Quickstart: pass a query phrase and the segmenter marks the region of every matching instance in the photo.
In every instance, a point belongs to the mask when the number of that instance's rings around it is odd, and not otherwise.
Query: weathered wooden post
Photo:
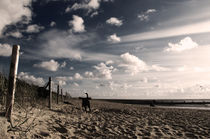
[[[51,91],[52,88],[51,77],[49,77],[49,109],[53,108],[52,107],[52,89]]]
[[[11,60],[10,69],[9,78],[9,82],[7,95],[6,104],[6,112],[5,116],[12,124],[12,114],[14,102],[15,93],[16,83],[16,79],[18,66],[19,58],[19,54],[20,46],[18,45],[13,45]]]
[[[63,103],[63,90],[61,88],[61,99]]]
[[[57,85],[57,105],[59,102],[59,85]]]
[[[66,90],[65,99],[66,101],[67,99],[67,92]]]

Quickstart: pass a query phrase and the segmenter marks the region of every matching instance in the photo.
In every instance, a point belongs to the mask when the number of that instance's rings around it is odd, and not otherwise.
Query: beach
[[[46,106],[42,105],[31,106],[24,109],[17,105],[15,105],[13,116],[14,121],[14,125],[19,125],[12,130],[8,124],[7,136],[10,138],[15,138],[19,139],[26,138],[51,138],[55,139],[76,138],[210,138],[210,110],[181,109],[175,108],[163,108],[138,105],[117,103],[95,100],[91,100],[91,112],[84,112],[81,108],[81,100],[75,99],[71,99],[68,104],[61,103],[59,104],[53,104],[52,110],[49,110]]]

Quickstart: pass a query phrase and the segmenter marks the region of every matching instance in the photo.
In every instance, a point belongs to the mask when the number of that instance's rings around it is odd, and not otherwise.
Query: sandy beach
[[[8,124],[7,136],[10,138],[15,138],[19,139],[26,138],[51,138],[55,139],[76,138],[210,138],[210,110],[197,110],[183,109],[165,108],[161,108],[138,105],[124,104],[93,100],[91,102],[92,112],[88,113],[81,110],[81,100],[71,99],[69,104],[54,104],[52,110],[49,110],[46,106],[38,105],[34,107],[27,107],[27,109],[23,109],[16,105],[14,111],[14,125],[21,124],[12,130]]]

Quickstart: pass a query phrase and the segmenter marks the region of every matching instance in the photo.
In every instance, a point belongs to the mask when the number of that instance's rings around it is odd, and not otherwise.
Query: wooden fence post
[[[67,92],[66,90],[65,99],[66,101],[67,99]]]
[[[12,116],[14,101],[15,93],[16,83],[16,79],[18,66],[19,58],[19,54],[20,46],[18,45],[13,45],[11,60],[10,69],[9,78],[9,82],[7,95],[6,104],[6,112],[5,116],[12,124]]]
[[[57,105],[59,102],[59,85],[57,85]]]
[[[51,91],[52,88],[51,77],[49,77],[49,109],[53,108],[52,107],[52,89]]]
[[[63,90],[61,88],[61,99],[63,103]]]

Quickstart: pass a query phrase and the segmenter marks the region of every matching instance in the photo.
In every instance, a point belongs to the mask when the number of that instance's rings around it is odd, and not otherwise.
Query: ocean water
[[[161,105],[156,105],[156,107],[165,108],[169,108],[184,109],[188,109],[203,110],[210,110],[210,104],[206,104],[196,105],[190,104],[188,105],[175,105],[171,106],[170,104],[170,106],[164,105],[165,106]]]
[[[147,100],[143,99],[103,99],[101,100],[117,103],[131,104],[140,105],[146,105],[158,107],[167,108],[171,108],[188,109],[206,110],[210,110],[210,100],[208,99],[173,99],[160,99],[156,100],[148,99]]]

